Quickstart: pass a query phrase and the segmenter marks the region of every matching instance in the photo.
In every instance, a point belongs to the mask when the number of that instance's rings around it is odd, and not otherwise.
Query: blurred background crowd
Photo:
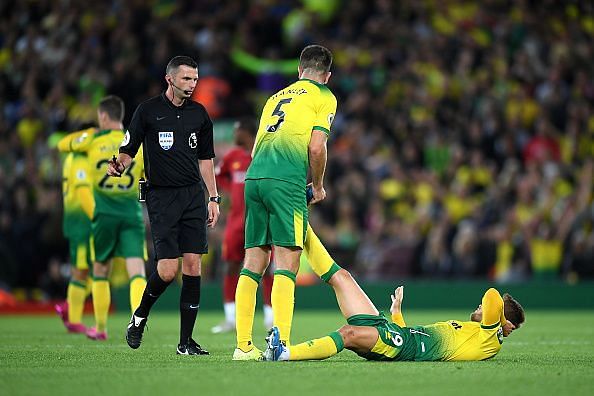
[[[312,209],[311,223],[338,262],[363,279],[415,277],[475,278],[514,282],[537,278],[579,279],[594,276],[594,208],[592,196],[594,145],[594,3],[573,1],[421,1],[276,0],[231,1],[209,0],[120,0],[104,1],[6,0],[0,6],[0,281],[5,287],[42,288],[50,295],[59,288],[68,249],[61,230],[61,167],[58,152],[47,147],[48,136],[55,131],[73,131],[95,123],[95,105],[104,94],[117,94],[126,102],[125,126],[138,103],[164,90],[164,66],[173,55],[191,55],[198,61],[200,78],[195,97],[206,106],[215,123],[218,157],[222,156],[231,143],[223,127],[241,116],[258,117],[265,98],[295,79],[298,54],[306,44],[319,43],[333,50],[335,58],[329,87],[338,98],[338,112],[331,132],[326,180],[327,200]],[[211,235],[210,278],[217,278],[223,221]]]

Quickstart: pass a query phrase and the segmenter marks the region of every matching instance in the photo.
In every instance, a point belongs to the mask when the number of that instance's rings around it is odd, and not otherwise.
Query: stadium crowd
[[[59,154],[48,147],[48,136],[55,131],[73,131],[95,123],[97,101],[107,93],[124,98],[127,124],[137,104],[165,88],[162,71],[173,54],[187,54],[198,59],[200,78],[196,94],[215,122],[260,114],[263,99],[295,78],[298,50],[308,43],[320,43],[331,49],[335,56],[329,88],[338,96],[338,111],[329,142],[329,160],[326,178],[327,199],[312,210],[311,224],[340,264],[365,279],[411,276],[430,277],[477,277],[509,282],[538,278],[594,277],[594,208],[592,196],[594,145],[594,5],[590,2],[522,1],[365,1],[316,0],[242,1],[194,0],[114,1],[91,2],[38,0],[1,2],[0,11],[0,282],[9,287],[44,288],[49,295],[64,285],[59,264],[67,260],[67,245],[61,234],[61,175]],[[224,221],[211,235],[212,263],[217,263]]]

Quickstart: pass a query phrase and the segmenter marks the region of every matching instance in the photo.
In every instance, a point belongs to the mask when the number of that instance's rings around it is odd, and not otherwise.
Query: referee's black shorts
[[[193,185],[182,187],[161,187],[149,186],[147,193],[146,203],[151,227],[156,259],[180,258],[184,253],[191,253],[204,254],[208,252],[208,247],[206,231],[207,227],[207,210],[203,188],[199,185]]]

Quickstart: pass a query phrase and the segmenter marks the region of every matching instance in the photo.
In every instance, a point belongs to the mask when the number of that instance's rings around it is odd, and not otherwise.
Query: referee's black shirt
[[[215,157],[213,139],[213,124],[204,107],[200,104],[188,99],[180,106],[175,106],[163,93],[140,104],[134,114],[119,151],[134,157],[143,143],[145,173],[150,185],[160,187],[179,187],[197,184],[201,181],[198,160],[211,159]]]

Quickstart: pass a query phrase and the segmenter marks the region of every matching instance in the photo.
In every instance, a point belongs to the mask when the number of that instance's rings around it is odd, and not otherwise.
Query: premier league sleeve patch
[[[197,140],[196,133],[194,132],[190,135],[189,140],[189,147],[193,149],[195,149],[197,146]]]
[[[130,142],[130,134],[128,130],[127,130],[125,134],[124,138],[120,146],[121,147],[127,146]]]
[[[158,132],[159,142],[160,146],[165,150],[169,150],[172,146],[174,142],[174,132],[172,131],[169,131],[165,132]]]

